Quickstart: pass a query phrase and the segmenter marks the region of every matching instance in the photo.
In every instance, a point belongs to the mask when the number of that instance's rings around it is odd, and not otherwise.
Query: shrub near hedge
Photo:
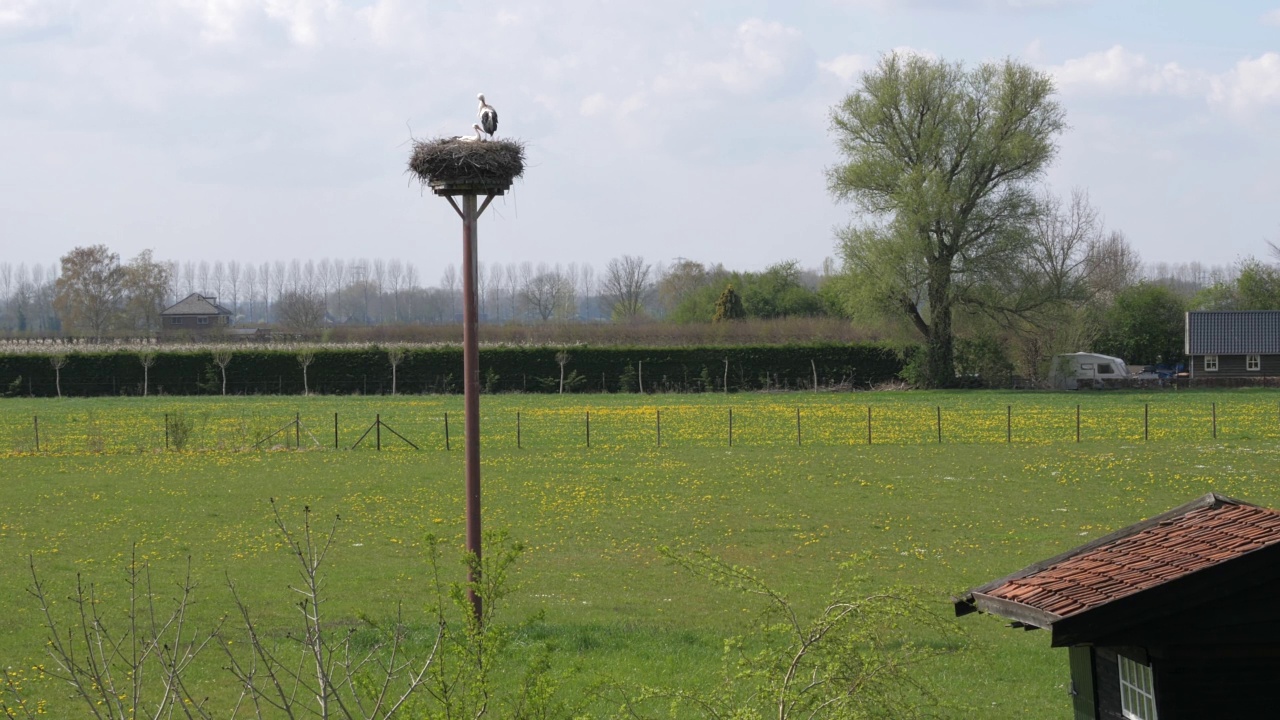
[[[816,344],[808,345],[652,348],[586,347],[494,347],[481,349],[481,383],[486,392],[557,392],[560,369],[555,354],[564,351],[570,356],[564,370],[576,392],[635,391],[641,381],[645,392],[723,391],[727,359],[728,391],[811,388],[815,365],[821,386],[843,383],[864,387],[896,378],[903,367],[898,355],[886,346],[870,344]],[[332,394],[379,394],[391,391],[391,367],[384,348],[317,348],[307,374],[311,391]],[[60,375],[64,396],[141,395],[144,371],[135,352],[70,353]],[[301,394],[303,376],[294,350],[235,349],[226,370],[228,394]],[[150,393],[174,395],[220,394],[222,378],[210,352],[160,352],[149,372]],[[462,390],[462,355],[460,347],[409,348],[397,371],[398,393],[456,393]],[[0,394],[38,396],[56,396],[55,373],[47,355],[0,355]]]

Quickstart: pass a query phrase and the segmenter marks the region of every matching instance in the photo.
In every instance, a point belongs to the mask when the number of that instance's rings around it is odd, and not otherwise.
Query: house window
[[[201,316],[197,318],[197,324],[204,325],[209,324],[209,318],[205,316]]]
[[[1154,685],[1151,667],[1120,655],[1118,659],[1121,691],[1121,701],[1123,717],[1130,720],[1157,720],[1156,704],[1154,694]]]
[[[1208,372],[1214,372],[1218,371],[1218,355],[1206,355],[1204,358],[1204,370]]]
[[[170,318],[170,323],[174,325],[177,325],[181,324],[181,318],[177,317],[174,317]]]
[[[1260,371],[1261,367],[1261,362],[1260,355],[1246,355],[1246,370],[1251,371]]]

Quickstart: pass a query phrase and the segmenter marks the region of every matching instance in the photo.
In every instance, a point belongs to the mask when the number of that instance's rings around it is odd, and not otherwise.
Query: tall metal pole
[[[474,592],[474,584],[480,581],[479,573],[481,554],[481,487],[480,456],[479,379],[477,276],[478,269],[477,254],[477,196],[473,194],[462,195],[463,237],[463,340],[464,404],[466,515],[466,550],[475,556],[475,567],[468,572],[468,582],[473,585],[468,594],[477,623],[482,619],[482,598]]]

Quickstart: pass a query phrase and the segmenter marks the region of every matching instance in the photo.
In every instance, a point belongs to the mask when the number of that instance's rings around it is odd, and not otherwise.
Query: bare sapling
[[[62,398],[60,383],[60,373],[62,368],[66,366],[67,362],[67,356],[62,353],[57,353],[49,357],[50,364],[55,370],[55,384],[58,398]]]
[[[131,720],[138,718],[182,717],[208,719],[213,717],[204,700],[198,700],[186,681],[187,670],[218,633],[220,622],[201,631],[189,617],[195,588],[188,559],[185,576],[176,584],[177,594],[166,601],[153,585],[149,565],[139,566],[135,547],[127,571],[127,609],[122,619],[107,616],[93,584],[77,576],[75,591],[69,598],[71,618],[60,617],[32,558],[27,559],[33,584],[27,590],[38,602],[48,634],[46,648],[54,664],[47,674],[71,687],[73,697],[82,700],[91,712],[89,717]]]
[[[314,362],[315,356],[314,352],[310,349],[298,352],[297,359],[303,373],[304,387],[304,396],[309,395],[308,375],[307,371],[309,366]]]
[[[559,378],[559,394],[563,394],[565,386],[565,368],[571,358],[568,352],[561,350],[555,354],[555,359],[559,366],[560,375]]]
[[[336,516],[327,534],[317,533],[312,525],[310,507],[304,508],[301,530],[290,529],[272,499],[275,522],[285,544],[298,563],[300,583],[289,588],[301,598],[296,604],[300,633],[290,633],[285,641],[274,641],[259,626],[231,578],[226,580],[242,622],[248,650],[243,653],[234,652],[236,638],[219,637],[230,670],[242,689],[235,709],[245,708],[252,717],[309,717],[381,720],[398,716],[412,696],[433,680],[432,669],[441,650],[445,629],[439,626],[432,642],[423,652],[411,641],[399,608],[392,628],[366,649],[353,642],[354,630],[342,632],[333,627],[327,615],[323,567],[335,540],[340,519]]]
[[[225,348],[219,348],[214,350],[212,354],[215,364],[217,364],[221,371],[221,394],[226,396],[226,368],[232,358],[232,350]]]
[[[149,350],[145,350],[138,353],[139,361],[144,370],[144,374],[143,393],[144,397],[148,395],[149,391],[149,370],[154,364],[156,360],[156,352]]]
[[[723,681],[735,692],[702,694],[682,688],[642,688],[627,699],[634,717],[647,717],[641,710],[681,706],[696,710],[701,717],[772,717],[781,720],[846,717],[935,718],[937,701],[913,671],[921,662],[962,649],[964,642],[951,623],[931,613],[926,604],[903,590],[865,594],[854,584],[861,581],[851,563],[841,567],[844,580],[815,614],[804,614],[791,600],[760,580],[754,572],[703,552],[679,553],[660,547],[660,552],[678,565],[718,585],[758,599],[765,607],[751,639],[731,638],[725,643]]]
[[[392,376],[391,395],[397,394],[397,369],[399,364],[405,359],[406,352],[403,346],[392,346],[387,349],[387,355],[392,371]]]

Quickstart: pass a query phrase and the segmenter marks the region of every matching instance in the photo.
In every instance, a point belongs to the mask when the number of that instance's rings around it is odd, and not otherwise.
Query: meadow
[[[1273,477],[1280,461],[1280,391],[1242,390],[1091,393],[920,392],[693,395],[496,395],[483,397],[484,523],[528,544],[502,617],[513,624],[537,616],[523,633],[558,647],[566,676],[603,675],[652,683],[693,684],[713,682],[725,637],[750,631],[759,605],[674,566],[657,552],[660,546],[706,550],[749,567],[807,611],[816,609],[852,560],[869,591],[897,584],[911,589],[964,634],[963,644],[922,669],[922,678],[958,716],[1070,718],[1066,651],[1049,649],[1046,634],[1009,630],[1001,620],[980,615],[951,620],[949,596],[1211,491],[1270,506],[1280,505]],[[461,547],[463,524],[460,396],[274,397],[0,400],[0,661],[59,706],[65,693],[30,670],[46,662],[39,608],[28,594],[30,557],[55,596],[66,597],[79,574],[95,583],[105,605],[122,599],[124,567],[132,547],[167,581],[190,560],[200,587],[194,617],[204,624],[232,610],[224,578],[230,577],[270,627],[291,623],[289,585],[297,575],[273,525],[270,497],[294,520],[307,505],[322,517],[342,516],[329,577],[331,617],[391,617],[400,601],[411,619],[428,596],[422,538],[432,532]],[[383,430],[381,453],[371,437],[349,449],[377,416],[419,447],[417,451]],[[190,425],[184,450],[165,449],[165,415]],[[200,682],[214,694],[229,682],[214,663]],[[298,417],[300,424],[253,449],[253,444]],[[339,450],[333,450],[336,412]]]

